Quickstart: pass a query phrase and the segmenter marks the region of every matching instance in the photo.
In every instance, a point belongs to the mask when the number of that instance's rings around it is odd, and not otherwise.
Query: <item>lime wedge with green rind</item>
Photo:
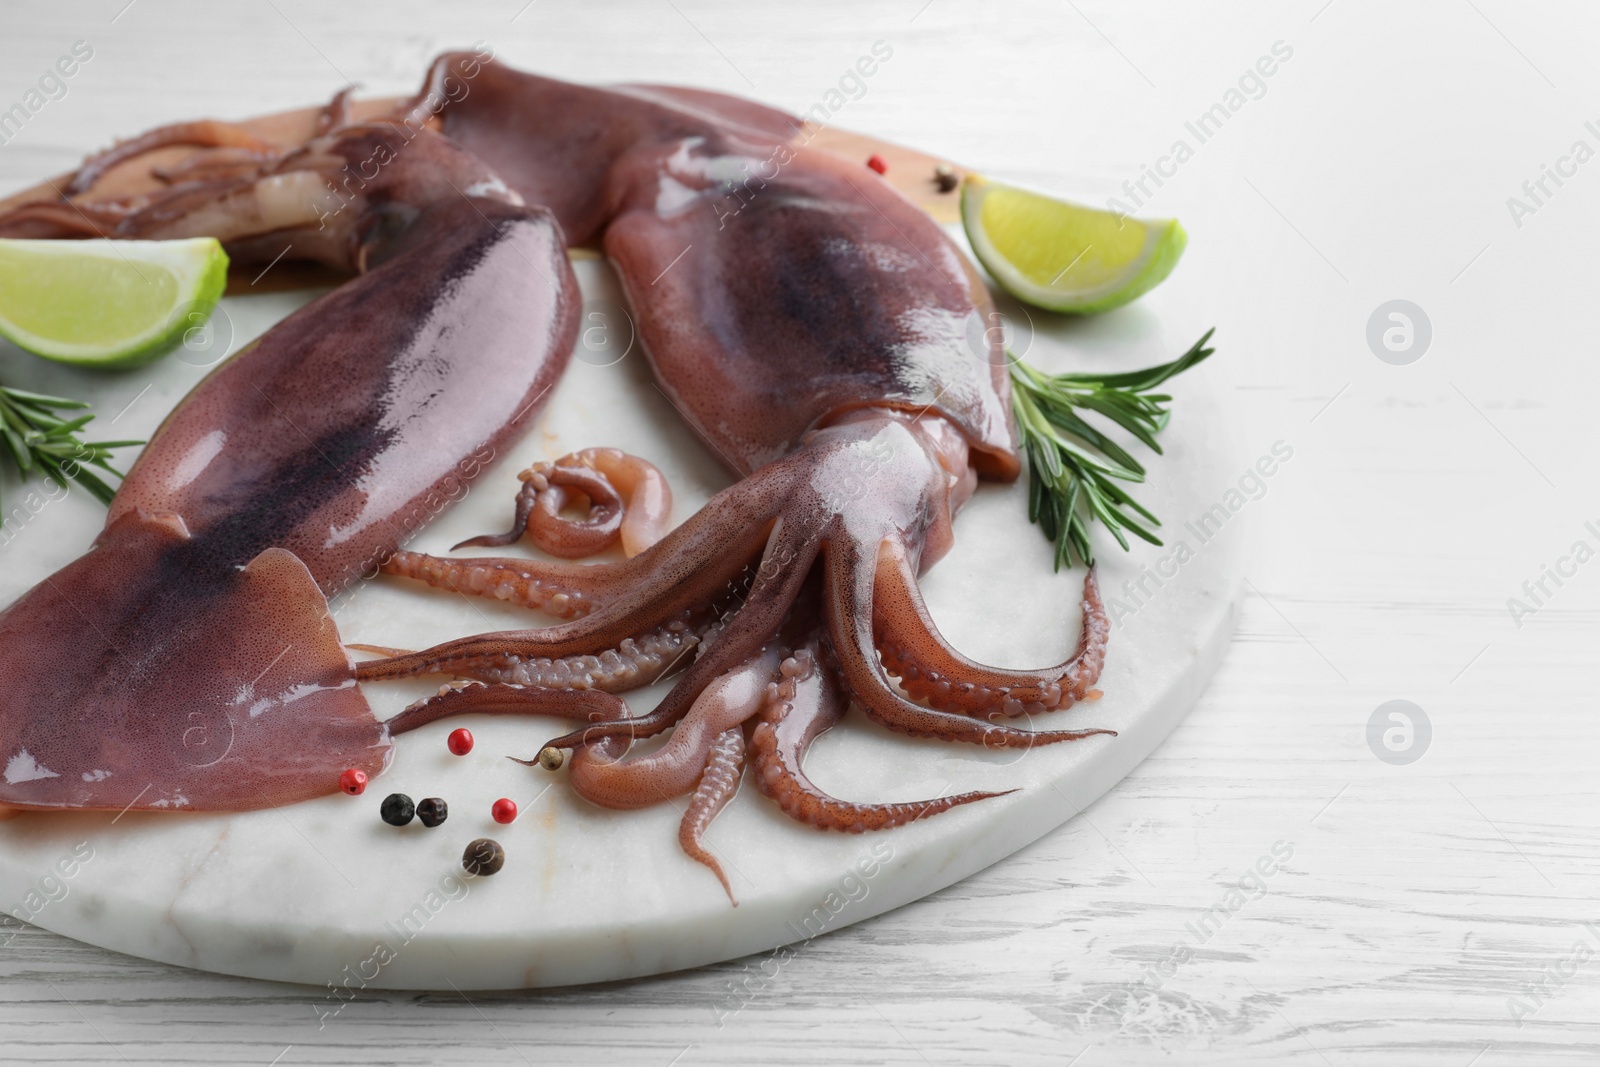
[[[103,369],[131,368],[151,362],[177,343],[186,331],[207,321],[226,285],[228,258],[219,242],[211,237],[167,241],[61,241],[0,239],[0,335],[27,351],[53,361]]]
[[[1054,311],[1085,314],[1105,311],[1128,303],[1164,280],[1175,266],[1186,245],[1187,236],[1176,220],[1141,220],[1056,199],[969,174],[961,192],[962,219],[970,244],[981,263],[1006,291],[1032,305]]]

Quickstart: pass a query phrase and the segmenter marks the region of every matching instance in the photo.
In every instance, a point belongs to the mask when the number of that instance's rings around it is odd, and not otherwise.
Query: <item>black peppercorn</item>
[[[396,826],[404,826],[411,822],[415,814],[416,810],[410,797],[400,793],[394,793],[385,798],[380,809],[380,815],[384,822]]]
[[[443,823],[448,818],[448,808],[446,803],[443,799],[434,797],[421,800],[416,807],[416,815],[423,825],[430,828],[435,827]]]
[[[470,875],[491,875],[497,872],[503,867],[505,859],[504,850],[500,844],[492,839],[482,838],[473,841],[468,845],[463,855],[462,866]]]

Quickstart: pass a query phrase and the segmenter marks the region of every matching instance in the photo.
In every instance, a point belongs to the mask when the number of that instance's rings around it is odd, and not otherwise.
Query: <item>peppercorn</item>
[[[505,855],[503,847],[493,839],[481,838],[473,841],[468,845],[463,855],[462,866],[470,875],[491,875],[499,871],[504,865]]]
[[[425,798],[416,805],[416,814],[424,826],[431,828],[442,824],[448,818],[448,808],[446,802],[440,798]]]
[[[401,793],[394,793],[387,796],[380,806],[380,815],[384,822],[394,826],[403,826],[409,824],[417,812],[410,797]]]
[[[350,795],[360,795],[366,787],[368,780],[367,774],[362,770],[355,768],[348,768],[340,774],[338,783],[342,791]]]
[[[888,167],[887,163],[881,155],[873,154],[867,161],[867,166],[878,174],[882,175],[886,174]]]
[[[458,756],[464,756],[472,750],[474,743],[473,736],[470,731],[464,728],[458,728],[449,734],[447,740],[447,746],[452,753]]]
[[[935,183],[940,192],[951,192],[960,185],[960,177],[951,165],[944,163],[939,163],[935,169]]]
[[[509,824],[516,819],[518,811],[516,803],[508,798],[499,798],[492,804],[491,813],[493,820],[502,824]]]

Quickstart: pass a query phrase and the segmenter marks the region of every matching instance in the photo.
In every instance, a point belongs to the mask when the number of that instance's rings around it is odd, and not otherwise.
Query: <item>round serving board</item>
[[[530,757],[564,725],[553,720],[472,718],[439,723],[398,739],[393,765],[358,798],[338,794],[292,807],[238,814],[24,813],[0,822],[0,906],[14,917],[105,948],[206,970],[327,986],[329,1014],[360,988],[482,989],[558,985],[626,978],[704,964],[808,939],[908,903],[998,861],[1073,817],[1147,756],[1193,704],[1219,660],[1232,628],[1247,549],[1246,512],[1232,515],[1228,494],[1245,469],[1211,365],[1173,382],[1176,413],[1140,498],[1167,521],[1168,547],[1121,552],[1105,537],[1100,577],[1115,618],[1100,700],[1037,720],[1034,726],[1113,727],[1119,735],[1024,751],[989,751],[891,735],[855,712],[814,746],[806,769],[822,788],[856,801],[918,800],[971,789],[1017,791],[898,829],[864,836],[822,832],[790,822],[748,781],[707,835],[740,900],[734,908],[708,870],[683,856],[676,841],[681,802],[633,812],[604,811],[574,796],[561,773],[522,766],[503,757]],[[594,444],[620,447],[659,464],[675,488],[675,521],[689,516],[729,480],[654,385],[607,266],[580,254],[575,265],[588,301],[577,358],[528,436],[411,546],[443,554],[457,540],[508,525],[518,469]],[[1052,573],[1051,547],[1026,519],[1026,488],[984,485],[957,520],[957,546],[922,581],[929,605],[947,638],[977,660],[1019,668],[1061,661],[1076,642],[1081,571]],[[212,323],[220,341],[126,376],[95,377],[39,363],[0,342],[0,378],[90,399],[101,417],[89,430],[99,436],[147,437],[228,341],[235,349],[317,294],[300,291],[228,296]],[[1092,322],[1064,322],[1010,308],[1016,347],[1044,368],[1129,368],[1172,358],[1206,325],[1154,299]],[[541,616],[384,577],[341,596],[332,605],[346,641],[416,648],[464,634],[534,625]],[[104,512],[87,494],[7,481],[1,486],[10,518],[0,534],[0,605],[89,548]],[[378,819],[379,802],[392,791],[447,799],[451,816],[440,828],[391,827]],[[459,864],[466,843],[483,835],[500,840],[508,857],[500,874],[468,879]],[[372,707],[385,718],[438,685],[438,681],[369,685]],[[470,726],[478,741],[468,757],[451,756],[444,739],[456,725]],[[519,802],[521,817],[506,827],[490,820],[490,805],[502,795]],[[636,710],[648,709],[666,689],[662,685],[629,696]]]

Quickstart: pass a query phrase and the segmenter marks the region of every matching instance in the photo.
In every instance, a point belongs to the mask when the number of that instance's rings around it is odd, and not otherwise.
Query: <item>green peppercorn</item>
[[[421,800],[416,807],[416,815],[424,826],[431,828],[442,824],[448,818],[448,808],[446,802],[440,798],[433,797]]]
[[[380,809],[380,815],[384,822],[396,826],[404,826],[411,822],[415,814],[415,810],[411,797],[400,793],[394,793],[385,798]]]
[[[500,844],[492,839],[481,838],[473,841],[467,846],[462,859],[463,868],[471,875],[493,875],[503,867],[505,859],[504,850]]]

